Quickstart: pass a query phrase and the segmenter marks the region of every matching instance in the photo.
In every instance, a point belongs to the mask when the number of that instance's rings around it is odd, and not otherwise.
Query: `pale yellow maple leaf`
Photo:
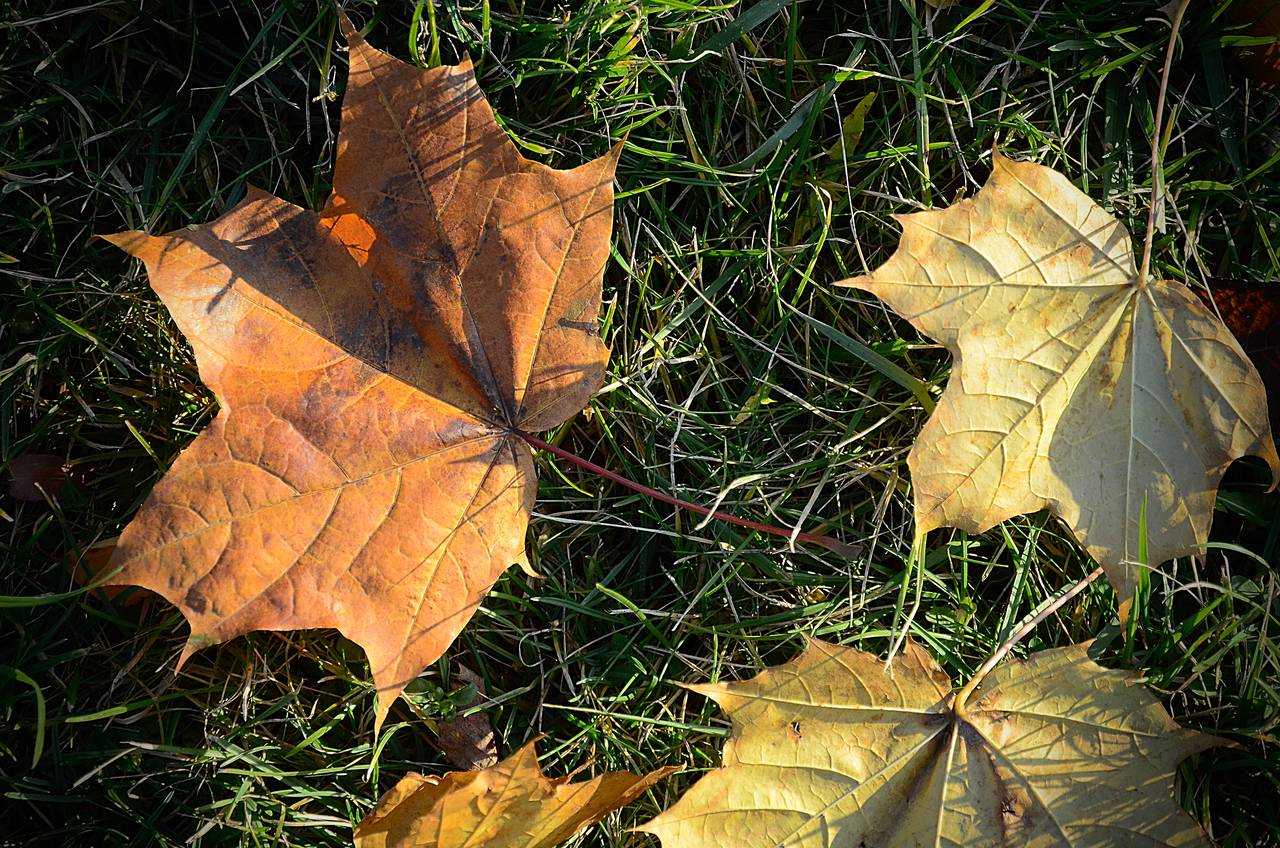
[[[1205,832],[1173,801],[1174,771],[1180,760],[1221,740],[1180,728],[1131,673],[1105,669],[1088,659],[1087,644],[1049,650],[997,667],[958,708],[948,676],[922,647],[910,643],[889,669],[872,654],[815,640],[800,657],[743,682],[689,687],[715,700],[732,718],[733,732],[723,752],[723,766],[700,779],[675,805],[639,829],[659,835],[664,848],[900,848],[955,846],[966,848],[1034,848],[1132,845],[1209,846]]]
[[[955,358],[947,389],[909,454],[918,531],[948,526],[979,533],[1010,517],[1046,508],[1063,519],[1091,555],[1104,566],[1127,610],[1141,558],[1140,526],[1145,512],[1147,566],[1200,550],[1208,537],[1217,487],[1231,461],[1248,454],[1262,457],[1280,477],[1261,378],[1227,328],[1180,282],[1137,279],[1132,240],[1126,228],[1053,169],[995,155],[991,177],[976,196],[940,210],[897,216],[904,232],[896,252],[873,273],[839,283],[872,292],[926,335],[945,345]]]

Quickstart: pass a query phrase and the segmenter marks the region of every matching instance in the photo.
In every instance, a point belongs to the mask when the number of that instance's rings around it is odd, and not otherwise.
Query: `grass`
[[[884,653],[920,592],[912,632],[961,680],[1033,609],[1093,567],[1062,527],[1043,513],[1012,520],[981,536],[934,532],[918,575],[905,568],[912,536],[906,454],[948,376],[949,358],[870,298],[830,284],[885,259],[897,241],[891,214],[971,196],[987,175],[992,147],[1059,168],[1141,234],[1152,182],[1147,153],[1166,32],[1151,1],[1000,2],[933,13],[911,3],[765,2],[748,5],[649,0],[350,5],[374,44],[417,63],[473,56],[491,102],[525,153],[561,167],[585,162],[627,132],[603,327],[613,351],[609,380],[589,410],[547,438],[633,479],[691,500],[865,544],[856,562],[683,514],[544,458],[529,551],[541,581],[510,569],[445,660],[427,670],[374,743],[369,672],[359,649],[332,632],[258,633],[197,654],[178,676],[171,671],[187,630],[175,610],[157,602],[127,607],[76,591],[63,560],[122,529],[163,470],[215,411],[187,349],[133,263],[89,234],[139,226],[158,232],[217,217],[252,184],[314,208],[327,196],[345,68],[328,2],[145,3],[99,0],[74,6],[9,0],[0,26],[0,462],[39,452],[66,457],[74,478],[53,504],[0,500],[0,845],[342,845],[378,795],[407,770],[444,771],[435,722],[464,708],[452,663],[479,671],[504,755],[535,734],[550,772],[685,765],[686,771],[587,833],[583,846],[648,846],[650,837],[625,831],[669,804],[718,757],[728,724],[712,705],[675,684],[749,674],[793,656],[806,633]],[[1280,559],[1280,497],[1262,492],[1262,469],[1246,461],[1231,470],[1205,557],[1175,563],[1145,591],[1130,643],[1118,631],[1113,593],[1101,581],[1036,630],[1017,653],[1097,637],[1105,663],[1142,670],[1179,722],[1235,741],[1181,766],[1180,800],[1226,847],[1280,843],[1280,659],[1276,564]],[[1198,285],[1206,279],[1274,280],[1280,199],[1280,99],[1241,76],[1229,2],[1193,7],[1171,78],[1167,229],[1156,238],[1156,273]]]

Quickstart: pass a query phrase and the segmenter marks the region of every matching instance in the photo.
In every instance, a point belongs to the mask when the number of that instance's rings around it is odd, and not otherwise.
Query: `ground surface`
[[[510,570],[446,659],[427,671],[374,746],[369,674],[359,649],[330,632],[256,634],[198,654],[176,678],[171,671],[187,628],[163,603],[130,608],[74,593],[63,557],[120,531],[165,467],[215,411],[187,350],[133,262],[89,234],[140,226],[158,232],[215,218],[254,184],[313,208],[326,198],[346,62],[327,1],[0,3],[0,462],[35,452],[67,457],[75,477],[53,505],[0,499],[0,845],[342,845],[378,795],[406,770],[444,771],[433,722],[458,706],[452,661],[480,672],[504,755],[535,734],[553,774],[593,760],[593,770],[684,764],[687,771],[588,833],[582,845],[650,845],[651,837],[629,833],[717,761],[727,724],[711,705],[674,684],[750,673],[793,656],[806,633],[884,653],[914,600],[906,452],[926,417],[916,396],[870,367],[851,340],[865,343],[939,392],[950,360],[871,299],[830,285],[881,261],[897,241],[890,215],[971,195],[987,176],[992,147],[1059,168],[1139,233],[1147,211],[1152,107],[1168,29],[1151,2],[997,2],[972,21],[973,1],[937,14],[909,2],[664,2],[356,4],[349,10],[374,44],[423,65],[471,54],[494,106],[527,155],[568,168],[630,133],[619,169],[615,256],[606,273],[604,333],[613,350],[610,379],[591,407],[552,439],[641,483],[757,519],[826,532],[866,546],[856,562],[691,518],[546,458],[529,544],[541,581]],[[1143,670],[1180,722],[1239,742],[1183,764],[1180,800],[1225,846],[1279,842],[1280,604],[1272,564],[1280,557],[1280,498],[1261,494],[1257,466],[1239,465],[1218,506],[1214,550],[1155,581],[1128,648],[1118,634],[1113,593],[1101,582],[1036,630],[1019,652],[1095,637],[1104,663]],[[1174,279],[1268,281],[1278,276],[1280,101],[1241,76],[1228,3],[1194,3],[1171,80],[1167,226],[1154,251],[1158,272]],[[1021,617],[1092,567],[1054,519],[1033,514],[975,538],[947,530],[931,535],[913,633],[959,678],[973,670]]]

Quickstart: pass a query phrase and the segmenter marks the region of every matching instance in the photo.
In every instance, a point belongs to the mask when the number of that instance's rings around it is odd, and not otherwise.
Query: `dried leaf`
[[[8,463],[8,490],[10,495],[19,500],[34,502],[41,502],[56,497],[68,479],[69,467],[63,457],[47,454],[29,454],[16,457]]]
[[[888,668],[871,654],[814,640],[801,656],[745,682],[689,687],[715,700],[732,717],[733,733],[724,750],[724,766],[700,779],[673,807],[640,828],[658,835],[666,848],[839,848],[954,845],[975,848],[1014,846],[1210,845],[1201,827],[1178,807],[1173,796],[1175,766],[1183,759],[1220,741],[1179,727],[1131,673],[1103,669],[1088,658],[1086,644],[1050,650],[996,667],[957,714],[948,677],[923,648],[912,644]]]
[[[1274,434],[1280,426],[1280,281],[1259,283],[1240,280],[1216,281],[1212,286],[1212,301],[1221,317],[1257,369],[1269,398],[1273,399],[1271,406],[1271,426]]]
[[[1246,73],[1262,90],[1273,90],[1280,81],[1280,41],[1266,41],[1280,36],[1280,3],[1275,0],[1238,0],[1230,5],[1228,13],[1235,23],[1245,25],[1241,34],[1259,39],[1259,43],[1236,48],[1234,54],[1244,65]]]
[[[90,585],[106,572],[118,541],[117,536],[95,542],[85,548],[68,553],[64,559],[65,564],[76,582],[82,585]],[[141,588],[132,589],[124,586],[107,584],[96,589],[105,598],[115,602],[122,607],[136,606],[143,600],[154,596],[151,592]]]
[[[468,770],[491,767],[498,762],[495,734],[489,716],[482,711],[439,721],[437,731],[438,745],[450,763],[459,768]],[[474,707],[482,702],[486,696],[482,678],[466,666],[459,665],[454,676],[454,681],[474,687],[476,695],[464,708]]]
[[[877,98],[877,93],[873,91],[866,94],[855,106],[851,113],[842,120],[840,138],[826,150],[827,157],[835,162],[843,164],[855,153],[865,130],[866,117]]]
[[[471,845],[493,848],[552,848],[612,811],[629,803],[676,768],[663,768],[642,777],[626,772],[609,773],[588,781],[569,783],[572,776],[548,780],[541,772],[532,741],[514,755],[492,767],[480,771],[450,772],[439,778],[412,773],[404,778],[381,799],[376,809],[356,827],[355,848],[460,848]]]
[[[512,431],[549,429],[580,411],[601,383],[608,351],[597,335],[602,279],[611,230],[613,173],[619,150],[571,171],[558,171],[523,158],[498,126],[468,63],[422,71],[371,48],[344,18],[351,59],[332,197],[318,215],[257,190],[218,221],[157,237],[130,231],[107,238],[146,263],[151,284],[192,346],[203,381],[217,396],[220,412],[179,457],[121,536],[113,564],[125,567],[118,580],[151,588],[179,607],[193,628],[182,656],[251,631],[335,627],[366,650],[378,690],[377,726],[402,688],[450,645],[502,571],[524,558],[524,536],[536,486],[531,451]]]
[[[918,531],[950,526],[979,533],[1010,517],[1046,508],[1063,519],[1092,556],[1105,567],[1126,611],[1137,576],[1141,522],[1145,511],[1150,566],[1196,551],[1207,539],[1217,487],[1230,462],[1245,455],[1260,455],[1280,475],[1262,382],[1235,339],[1185,286],[1177,282],[1139,280],[1128,230],[1053,169],[997,156],[992,176],[977,196],[941,210],[898,216],[904,231],[897,251],[872,274],[843,282],[874,293],[922,332],[945,345],[955,358],[949,385],[909,455]]]

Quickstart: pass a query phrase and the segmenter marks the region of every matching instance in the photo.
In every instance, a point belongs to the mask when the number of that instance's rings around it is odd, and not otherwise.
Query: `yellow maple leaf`
[[[962,704],[956,704],[949,678],[923,648],[910,643],[889,669],[870,653],[814,640],[800,657],[743,682],[689,687],[715,700],[731,717],[734,731],[723,752],[723,767],[704,776],[673,807],[639,828],[659,836],[665,848],[886,848],[953,845],[968,848],[1141,845],[1209,846],[1205,833],[1173,800],[1174,769],[1182,759],[1220,741],[1179,727],[1131,673],[1105,669],[1088,659],[1087,644],[1049,650],[997,667]]]
[[[839,283],[874,293],[923,333],[945,345],[956,359],[948,386],[909,455],[918,532],[949,526],[980,533],[1007,518],[1045,508],[1062,518],[1115,584],[1124,612],[1132,595],[1143,542],[1139,531],[1145,517],[1148,566],[1200,549],[1207,540],[1217,488],[1230,462],[1245,455],[1261,456],[1280,477],[1261,378],[1227,328],[1181,283],[1138,279],[1128,230],[1056,170],[995,155],[992,176],[977,196],[940,210],[897,216],[904,232],[896,252],[873,273]]]

